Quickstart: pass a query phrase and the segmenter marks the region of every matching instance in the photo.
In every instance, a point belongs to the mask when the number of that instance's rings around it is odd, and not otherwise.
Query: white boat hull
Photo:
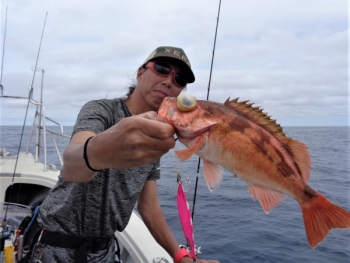
[[[115,235],[118,239],[121,251],[121,259],[123,263],[168,263],[172,262],[172,258],[170,256],[154,239],[141,219],[135,211],[134,211],[126,228],[123,232],[116,232]],[[44,170],[44,164],[35,161],[31,153],[21,153],[18,159],[16,171],[13,184],[13,190],[16,184],[21,184],[21,189],[35,189],[46,189],[46,192],[55,185],[60,171]],[[8,202],[9,190],[12,184],[12,178],[16,162],[16,158],[11,156],[0,157],[0,202]],[[29,203],[22,203],[22,205],[31,205],[31,202],[35,201],[35,193],[31,192],[28,199],[24,199]],[[19,198],[19,200],[24,200],[23,198]]]

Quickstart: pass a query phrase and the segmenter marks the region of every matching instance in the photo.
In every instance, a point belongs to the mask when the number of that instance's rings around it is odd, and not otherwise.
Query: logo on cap
[[[170,53],[168,54],[174,55],[185,62],[190,68],[191,66],[187,57],[186,56],[186,55],[179,51],[180,50],[165,47],[164,49],[164,53]]]

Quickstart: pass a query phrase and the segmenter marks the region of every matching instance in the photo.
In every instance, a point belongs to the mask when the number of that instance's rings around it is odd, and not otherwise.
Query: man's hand
[[[95,136],[89,143],[92,167],[97,167],[97,169],[110,168],[129,168],[147,164],[159,158],[175,146],[175,141],[173,136],[175,132],[174,127],[169,124],[155,120],[158,115],[154,112],[148,112],[141,115],[138,115],[123,119],[120,122],[104,132]]]
[[[123,119],[115,125],[103,132],[97,135],[90,131],[84,131],[76,133],[69,144],[64,153],[64,177],[66,181],[85,182],[91,180],[96,174],[88,169],[83,158],[83,148],[84,144],[89,137],[95,136],[89,141],[86,152],[90,166],[96,170],[108,168],[128,168],[145,165],[159,158],[175,146],[175,141],[173,136],[175,132],[173,125],[157,120],[157,114],[154,112],[147,112],[140,115],[136,115],[129,117]]]
[[[220,263],[219,261],[215,260],[208,260],[202,259],[198,259],[197,258],[196,263]],[[178,262],[181,263],[192,263],[193,261],[193,259],[186,257],[184,258],[183,258]]]

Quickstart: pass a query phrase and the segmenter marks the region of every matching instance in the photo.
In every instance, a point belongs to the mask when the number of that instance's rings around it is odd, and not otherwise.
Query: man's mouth
[[[164,92],[159,90],[155,90],[156,93],[163,97],[163,98],[168,97],[168,94]]]

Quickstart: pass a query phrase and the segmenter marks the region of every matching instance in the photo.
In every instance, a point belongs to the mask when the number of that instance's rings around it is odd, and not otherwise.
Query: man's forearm
[[[96,172],[94,172],[88,168],[83,157],[84,149],[84,143],[70,143],[65,150],[63,156],[64,162],[62,170],[63,172],[63,176],[66,181],[77,182],[86,182],[92,179],[96,174]]]
[[[168,225],[165,219],[162,211],[158,203],[157,205],[148,206],[147,208],[143,208],[139,207],[140,214],[144,222],[152,235],[159,244],[167,251],[170,256],[174,257],[176,253],[179,249],[179,246]]]

